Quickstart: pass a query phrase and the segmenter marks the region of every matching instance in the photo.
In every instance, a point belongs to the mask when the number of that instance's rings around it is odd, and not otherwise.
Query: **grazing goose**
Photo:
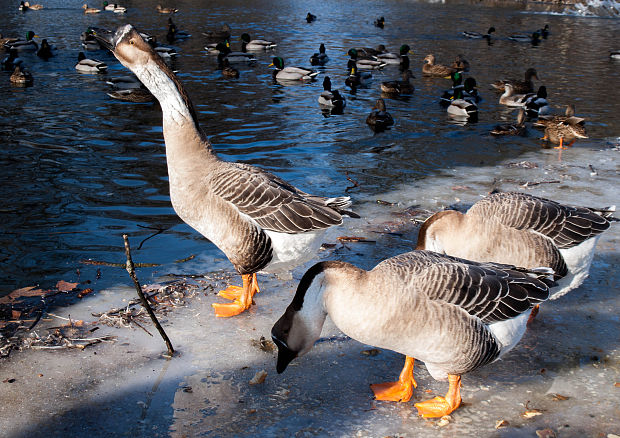
[[[450,77],[456,70],[454,68],[439,64],[435,64],[435,56],[432,54],[428,54],[424,59],[424,64],[422,69],[424,76],[439,77]]]
[[[464,97],[462,88],[455,88],[453,98],[447,108],[447,112],[450,116],[463,119],[464,118],[471,122],[477,121],[478,113],[478,108],[475,102],[471,98]]]
[[[324,91],[319,95],[318,102],[321,107],[332,110],[332,112],[337,113],[341,113],[346,105],[346,101],[344,97],[340,94],[338,90],[332,90],[332,85],[329,76],[326,76],[323,82]]]
[[[368,71],[360,71],[357,66],[356,62],[354,60],[350,59],[347,67],[349,72],[349,76],[345,80],[345,84],[353,89],[362,86],[366,86],[372,79],[372,74]]]
[[[387,112],[385,102],[382,98],[376,100],[376,103],[371,112],[366,119],[366,123],[370,126],[373,131],[378,133],[383,131],[394,124],[394,121],[391,115]]]
[[[498,91],[503,92],[505,87],[505,83],[510,83],[513,87],[515,93],[523,94],[528,93],[532,93],[534,89],[532,78],[539,80],[536,70],[533,68],[529,68],[525,73],[525,77],[523,81],[512,79],[500,80],[495,82],[491,85]]]
[[[218,61],[221,55],[226,59],[232,64],[237,63],[243,63],[253,65],[257,62],[255,56],[252,54],[244,52],[232,52],[229,46],[225,43],[220,42],[216,45],[216,49],[218,52]]]
[[[23,64],[23,60],[18,57],[18,53],[16,49],[10,49],[8,54],[2,61],[2,70],[9,71],[13,72],[17,66],[21,66]]]
[[[514,86],[510,83],[506,83],[504,87],[504,92],[499,99],[499,103],[507,106],[514,107],[523,107],[528,98],[533,97],[529,94],[514,94]]]
[[[272,49],[278,45],[270,41],[256,39],[252,40],[249,34],[245,33],[241,34],[242,46],[242,52],[247,50],[252,51],[260,51]]]
[[[315,21],[317,18],[317,16],[309,12],[308,11],[306,18],[307,23],[311,23]]]
[[[225,304],[213,304],[217,316],[226,317],[241,313],[252,305],[252,296],[259,291],[256,272],[289,271],[294,265],[310,259],[321,243],[320,236],[325,229],[342,223],[342,215],[357,216],[345,209],[350,205],[349,197],[325,198],[305,193],[276,176],[254,166],[220,160],[198,123],[194,108],[187,94],[176,76],[131,25],[120,26],[114,34],[104,31],[96,33],[122,64],[134,72],[159,102],[163,113],[163,130],[166,147],[171,202],[180,218],[207,238],[223,251],[243,278],[243,287],[230,286],[219,295],[235,301]]]
[[[374,21],[374,26],[379,28],[383,29],[385,24],[385,18],[382,16],[380,17]]]
[[[465,59],[463,55],[460,54],[456,56],[455,61],[451,64],[453,65],[450,66],[458,71],[462,71],[466,72],[470,70],[470,66],[469,62]]]
[[[402,80],[398,81],[387,81],[381,83],[381,91],[391,96],[399,96],[402,94],[412,94],[414,91],[414,86],[411,82],[411,80],[414,76],[410,70],[407,70],[402,73]]]
[[[552,282],[541,273],[499,264],[475,262],[425,251],[412,251],[383,261],[368,272],[345,262],[329,261],[316,264],[303,275],[291,304],[272,328],[272,338],[278,349],[276,371],[281,374],[293,359],[308,352],[319,337],[327,314],[342,332],[362,343],[396,351],[407,356],[399,381],[370,385],[377,399],[407,402],[417,384],[413,376],[414,358],[422,360],[433,379],[450,381],[447,395],[415,404],[419,414],[425,417],[440,417],[454,411],[461,404],[460,389],[461,375],[495,361],[516,345],[524,333],[527,316],[534,305],[547,299]]]
[[[323,43],[321,43],[319,48],[319,52],[318,53],[314,53],[310,58],[310,64],[314,66],[321,65],[321,66],[326,64],[329,60],[325,47]]]
[[[88,7],[88,5],[87,4],[83,4],[83,9],[85,14],[92,14],[101,12],[101,10],[96,8]]]
[[[122,89],[111,91],[106,94],[114,99],[124,101],[136,103],[145,103],[152,102],[156,99],[147,89],[143,88],[132,88],[128,89]]]
[[[525,132],[525,117],[526,113],[524,109],[520,108],[518,113],[517,122],[516,124],[504,124],[495,126],[490,132],[491,135],[499,136],[506,135],[523,135]]]
[[[37,51],[39,46],[32,38],[39,37],[32,31],[27,31],[26,36],[26,40],[19,39],[15,41],[5,44],[5,48],[18,50],[18,52]]]
[[[75,66],[75,69],[80,72],[87,73],[105,73],[108,67],[106,63],[96,60],[92,59],[88,59],[82,51],[78,55],[78,62]]]
[[[285,67],[283,58],[279,57],[274,57],[271,64],[268,66],[273,66],[276,68],[273,72],[273,78],[277,80],[294,82],[305,81],[311,81],[320,73],[313,70],[300,67]]]
[[[371,70],[380,69],[386,66],[388,64],[379,60],[375,57],[366,57],[360,58],[356,49],[354,47],[348,51],[349,58],[357,63],[357,68],[367,70]]]
[[[218,56],[218,67],[222,72],[222,76],[230,78],[239,78],[239,71],[231,66],[229,61],[222,52]]]
[[[33,84],[33,78],[30,72],[21,69],[20,65],[16,66],[14,71],[10,77],[10,81],[13,85],[25,87]]]
[[[156,7],[157,12],[164,14],[173,14],[177,12],[178,12],[178,9],[177,8],[167,7],[162,7],[159,3]]]
[[[601,233],[610,227],[610,217],[615,208],[599,209],[566,206],[550,200],[523,193],[502,192],[491,195],[475,203],[465,214],[455,211],[443,211],[435,214],[425,221],[419,232],[416,249],[425,249],[477,261],[504,263],[530,268],[543,266],[554,270],[558,285],[552,289],[551,299],[556,299],[580,285],[587,278],[595,247]]]
[[[550,107],[546,99],[547,97],[547,91],[545,86],[540,86],[536,94],[537,95],[531,95],[525,100],[524,107],[527,115],[532,118],[537,118],[537,117],[549,114],[550,110]]]
[[[37,56],[45,60],[47,60],[51,57],[53,56],[52,46],[48,43],[47,39],[42,39],[41,44],[38,50],[37,51]]]
[[[491,33],[495,32],[495,29],[492,25],[488,30],[486,34],[478,33],[480,32],[467,31],[463,31],[462,33],[464,37],[472,39],[485,39],[489,41],[491,40]]]

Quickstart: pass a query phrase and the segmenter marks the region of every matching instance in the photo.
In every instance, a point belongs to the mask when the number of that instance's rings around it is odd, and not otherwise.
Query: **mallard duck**
[[[609,57],[613,60],[620,60],[620,50],[616,50],[618,51],[611,51]]]
[[[490,85],[498,91],[503,92],[506,83],[510,83],[513,87],[514,92],[518,94],[532,93],[534,91],[534,87],[532,79],[535,78],[539,80],[536,70],[533,68],[528,68],[525,73],[525,77],[523,81],[512,79],[499,80]]]
[[[351,60],[355,61],[358,69],[369,70],[382,69],[387,63],[380,61],[376,58],[373,57],[369,58],[363,57],[365,58],[360,58],[356,49],[354,47],[348,51],[348,56],[349,54]]]
[[[541,36],[543,39],[547,39],[550,33],[549,26],[548,24],[545,24],[545,26],[537,31]]]
[[[540,32],[536,31],[531,34],[532,35],[522,34],[514,34],[509,36],[508,39],[513,41],[520,42],[528,42],[532,44],[533,45],[537,45],[541,42],[541,37]]]
[[[231,35],[231,30],[230,26],[226,23],[224,23],[219,30],[211,30],[202,32],[203,36],[207,37],[208,41],[216,44],[220,42],[226,42],[230,39]]]
[[[18,53],[16,49],[10,49],[8,54],[2,61],[2,70],[9,71],[13,72],[17,66],[21,66],[23,64],[23,60],[18,57]]]
[[[381,91],[389,95],[393,95],[398,96],[402,94],[412,94],[414,91],[414,86],[411,82],[411,78],[414,77],[411,71],[407,70],[402,73],[402,80],[398,81],[390,81],[381,83]]]
[[[516,124],[506,124],[496,125],[490,132],[491,135],[499,136],[508,135],[523,135],[525,132],[525,117],[526,113],[524,109],[520,108],[518,113],[517,122]]]
[[[106,83],[112,86],[117,89],[132,89],[143,88],[143,84],[138,78],[138,77],[132,74],[132,75],[123,76],[107,79]]]
[[[76,70],[83,73],[105,73],[108,67],[106,63],[93,59],[88,59],[82,51],[78,55],[78,61],[75,67]]]
[[[132,88],[130,89],[124,89],[116,90],[106,93],[106,94],[114,99],[124,101],[136,103],[145,103],[152,102],[156,99],[147,89],[141,88]]]
[[[260,51],[272,49],[278,45],[270,41],[256,39],[252,40],[249,34],[245,33],[241,34],[242,46],[242,52],[247,50],[252,51]]]
[[[325,47],[323,43],[321,43],[319,48],[319,52],[318,53],[314,53],[310,58],[310,64],[314,66],[319,65],[325,65],[329,60]]]
[[[223,56],[222,61],[225,57],[230,64],[239,63],[244,63],[252,65],[257,62],[255,56],[252,54],[244,52],[232,52],[228,46],[224,43],[219,43],[216,45],[216,49],[218,52],[218,61],[221,55]]]
[[[162,7],[159,3],[156,7],[157,12],[164,14],[173,14],[179,11],[177,8],[167,7]]]
[[[122,26],[112,35],[102,32],[100,38],[124,66],[132,70],[157,99],[162,109],[171,202],[179,217],[223,251],[243,278],[243,288],[231,286],[219,294],[234,301],[226,304],[213,303],[217,317],[227,317],[241,313],[252,305],[254,294],[259,291],[256,272],[287,272],[296,265],[310,259],[321,243],[321,235],[327,228],[341,224],[343,215],[358,216],[346,210],[350,204],[349,197],[320,197],[303,192],[280,178],[262,169],[242,163],[227,162],[219,159],[206,135],[199,125],[193,105],[179,80],[130,24]]]
[[[87,4],[83,4],[83,9],[85,14],[92,14],[101,12],[101,10],[96,8],[88,7],[88,5]]]
[[[561,123],[575,116],[575,107],[573,104],[569,104],[566,108],[564,115],[546,115],[540,116],[536,122],[532,125],[539,128],[543,128],[550,124],[557,123]]]
[[[192,35],[185,31],[179,30],[174,23],[170,22],[168,26],[168,31],[166,37],[167,41],[171,44],[175,42],[184,41]]]
[[[491,40],[491,35],[494,31],[495,33],[495,29],[492,25],[488,30],[486,34],[470,31],[463,31],[462,34],[464,37],[472,39],[482,39]]]
[[[24,1],[21,1],[19,7],[18,5],[18,10],[22,12],[24,12],[28,10],[29,8],[26,6]]]
[[[229,61],[222,52],[218,56],[218,67],[222,72],[222,76],[230,78],[239,78],[239,71],[231,66]]]
[[[40,10],[44,8],[44,6],[40,4],[35,4],[31,5],[27,0],[24,4],[29,10]]]
[[[463,89],[462,78],[462,73],[459,71],[454,71],[450,76],[452,80],[452,88],[445,90],[440,98],[441,105],[447,107],[455,97],[455,91],[458,89]]]
[[[285,67],[283,58],[279,57],[274,57],[271,64],[268,66],[274,66],[273,77],[274,79],[284,81],[310,81],[319,74],[319,72],[309,69],[301,67]]]
[[[14,49],[20,52],[33,51],[37,51],[39,46],[32,38],[39,37],[32,31],[26,31],[26,39],[24,40],[19,39],[9,43],[5,44],[5,48],[9,49]]]
[[[155,48],[154,46],[154,51],[162,57],[165,61],[169,61],[170,60],[178,55],[178,53],[174,48],[165,46],[156,46]]]
[[[127,9],[124,7],[117,4],[110,4],[106,1],[104,1],[103,4],[103,9],[106,11],[111,11],[115,13],[125,13]]]
[[[435,214],[425,221],[419,231],[416,249],[424,249],[477,261],[513,264],[527,268],[546,267],[553,269],[558,284],[551,291],[550,299],[556,299],[580,285],[587,278],[595,247],[601,233],[609,228],[614,207],[601,209],[566,206],[551,200],[524,193],[508,192],[498,192],[478,201],[464,214],[454,211],[443,211]]]
[[[315,21],[317,18],[317,16],[309,12],[308,11],[306,18],[307,23],[311,23]]]
[[[546,99],[547,95],[546,87],[541,85],[535,95],[529,95],[524,104],[524,106],[526,113],[529,117],[534,118],[544,115],[547,115],[550,111],[550,107]]]
[[[311,267],[301,279],[292,302],[272,328],[272,338],[278,349],[276,371],[281,374],[293,359],[308,352],[319,338],[326,316],[346,335],[365,344],[396,351],[407,356],[399,381],[370,385],[377,400],[408,402],[417,384],[413,376],[414,359],[422,360],[431,376],[437,380],[449,380],[447,396],[416,403],[418,414],[427,417],[441,417],[455,411],[461,404],[460,387],[461,375],[498,360],[518,343],[525,331],[527,318],[533,306],[547,299],[551,282],[547,269],[528,270],[494,263],[480,263],[425,251],[412,251],[383,261],[369,271],[338,261],[323,261]]]
[[[435,64],[435,56],[432,54],[428,54],[424,59],[424,64],[422,69],[424,76],[441,77],[450,77],[452,73],[456,71],[454,68],[439,64]]]
[[[374,26],[383,29],[385,24],[385,18],[382,16],[380,17],[374,21]]]
[[[451,68],[455,69],[458,71],[462,71],[466,72],[470,70],[470,65],[468,61],[463,57],[464,56],[460,54],[458,55],[457,55],[454,62],[452,63]]]
[[[346,105],[346,101],[344,97],[336,90],[332,90],[332,85],[329,76],[325,76],[323,83],[323,91],[318,98],[318,102],[320,106],[325,108],[339,110],[341,111]]]
[[[347,66],[349,73],[348,77],[345,80],[345,84],[353,89],[362,86],[366,86],[372,79],[372,74],[368,71],[363,71],[363,72],[359,70],[355,61],[350,59]]]
[[[385,51],[381,53],[374,55],[376,59],[387,64],[399,65],[402,72],[409,70],[410,62],[408,54],[413,53],[411,50],[409,45],[403,44],[399,49],[399,54],[397,54]]]
[[[53,56],[53,47],[48,43],[47,39],[42,39],[41,44],[38,50],[37,51],[37,56],[41,58],[46,60]]]
[[[524,94],[515,94],[514,89],[511,83],[505,83],[504,93],[499,97],[499,103],[507,106],[514,107],[523,107],[526,101],[532,95]]]
[[[33,84],[33,78],[30,72],[21,69],[20,65],[16,66],[14,71],[10,77],[10,81],[13,85],[22,86],[29,86]]]
[[[385,102],[382,98],[376,100],[376,102],[371,112],[366,119],[366,123],[370,126],[373,131],[378,132],[383,131],[394,124],[394,121],[391,115],[387,112]]]
[[[359,56],[366,57],[370,57],[379,55],[389,53],[386,48],[384,44],[379,44],[376,49],[374,48],[364,47],[356,48],[357,51]]]
[[[482,99],[478,93],[476,80],[472,76],[465,79],[463,86],[463,95],[465,99],[470,100],[476,103],[480,102]]]
[[[451,116],[458,118],[463,118],[472,121],[477,120],[478,112],[478,108],[476,104],[473,100],[463,97],[463,88],[455,88],[453,98],[447,108],[447,113]]]
[[[7,48],[12,43],[19,41],[19,38],[11,37],[7,37],[3,36],[0,32],[0,47],[4,47],[7,46]]]
[[[556,149],[567,149],[564,147],[565,142],[569,142],[568,147],[572,146],[577,138],[588,138],[586,133],[585,124],[585,119],[573,115],[565,117],[551,117],[547,119],[543,119],[540,116],[538,123],[544,125],[545,127],[543,140],[549,141],[554,144],[557,144]],[[571,113],[574,114],[574,107],[571,109],[567,108],[567,114]]]

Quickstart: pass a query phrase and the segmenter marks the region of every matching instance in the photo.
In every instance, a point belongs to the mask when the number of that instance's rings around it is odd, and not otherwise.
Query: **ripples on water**
[[[590,140],[580,142],[591,147],[618,133],[618,88],[620,65],[609,60],[608,51],[618,48],[619,20],[538,14],[536,10],[518,10],[515,5],[441,4],[394,1],[325,1],[311,7],[319,18],[313,25],[305,22],[308,3],[289,1],[249,2],[177,2],[182,12],[173,17],[178,26],[194,35],[176,46],[181,53],[174,66],[194,102],[202,125],[222,158],[256,164],[276,173],[299,187],[317,194],[340,195],[349,184],[345,172],[361,184],[352,194],[357,204],[373,200],[403,184],[411,184],[450,166],[490,164],[539,148],[538,133],[508,141],[485,135],[496,122],[515,119],[515,113],[502,108],[486,84],[504,76],[521,77],[526,67],[535,66],[557,109],[574,100],[579,115],[587,118]],[[47,288],[59,279],[76,280],[79,267],[82,280],[95,280],[95,268],[79,264],[80,259],[123,261],[121,233],[129,232],[135,245],[152,232],[138,226],[172,228],[147,242],[134,256],[137,261],[168,263],[195,253],[215,258],[223,256],[176,217],[169,203],[160,109],[157,104],[126,104],[108,98],[106,78],[127,73],[110,54],[100,50],[88,54],[110,64],[108,75],[80,75],[73,69],[80,47],[79,35],[89,26],[112,28],[129,22],[165,41],[167,16],[156,14],[150,1],[125,1],[126,15],[107,13],[85,16],[78,7],[69,9],[59,0],[46,1],[44,10],[20,14],[12,2],[2,0],[0,6],[5,12],[2,34],[22,36],[31,29],[57,47],[56,56],[45,62],[32,55],[22,56],[35,77],[33,87],[22,89],[10,87],[7,73],[2,73],[0,88],[4,101],[0,107],[1,162],[3,170],[0,252],[2,263],[0,294],[38,282]],[[316,104],[324,75],[330,75],[335,88],[343,90],[348,48],[383,44],[394,51],[407,42],[415,53],[410,56],[416,90],[412,98],[386,101],[397,123],[394,129],[376,136],[363,123],[379,93],[379,82],[399,78],[398,68],[390,67],[375,74],[374,84],[351,95],[346,89],[347,106],[343,116],[324,117]],[[436,101],[450,81],[421,77],[420,67],[425,54],[432,52],[446,64],[461,52],[470,61],[484,99],[478,124],[461,127],[451,122]],[[278,42],[276,51],[258,55],[256,67],[240,67],[240,80],[224,80],[216,69],[215,58],[204,54],[202,31],[220,26],[224,21],[232,26],[234,46],[242,32]],[[274,55],[283,56],[287,65],[304,65],[324,41],[330,60],[315,83],[296,86],[274,85],[268,65]],[[483,31],[494,24],[500,36],[537,29],[549,23],[553,34],[537,48],[500,39],[491,46],[460,37],[461,30]],[[126,281],[124,271],[104,267],[96,289]],[[388,19],[384,30],[373,27],[372,21],[382,14]]]

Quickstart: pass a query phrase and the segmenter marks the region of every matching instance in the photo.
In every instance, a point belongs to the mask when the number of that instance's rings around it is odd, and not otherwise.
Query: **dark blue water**
[[[182,11],[173,17],[179,28],[194,34],[189,40],[175,45],[181,54],[173,65],[195,104],[201,123],[221,157],[264,167],[305,190],[322,195],[341,195],[350,184],[347,175],[360,184],[350,193],[356,203],[371,202],[400,185],[420,181],[448,167],[489,165],[540,148],[537,132],[508,140],[492,138],[486,134],[495,123],[517,117],[500,105],[488,84],[505,76],[521,77],[527,67],[535,67],[557,111],[573,101],[580,116],[588,118],[588,147],[605,147],[606,139],[619,135],[620,63],[609,61],[608,52],[618,48],[619,20],[540,14],[511,7],[464,3],[444,4],[397,1],[325,1],[311,5],[319,20],[309,25],[304,20],[310,4],[292,1],[182,1],[174,4]],[[19,13],[15,3],[2,0],[1,34],[22,36],[30,29],[56,46],[56,56],[45,62],[32,55],[22,55],[34,78],[34,86],[24,89],[12,87],[5,71],[0,76],[0,164],[2,172],[0,219],[0,297],[18,287],[39,284],[47,288],[59,281],[93,281],[95,290],[129,281],[123,269],[80,263],[86,259],[110,262],[124,262],[122,234],[129,233],[136,262],[159,263],[164,266],[141,271],[141,277],[167,272],[173,261],[193,254],[217,260],[224,256],[211,244],[180,221],[170,207],[159,104],[127,104],[108,98],[106,78],[126,74],[126,70],[106,51],[89,52],[89,56],[103,60],[111,66],[107,75],[84,75],[73,70],[81,47],[79,36],[89,25],[113,29],[127,22],[165,41],[167,15],[156,14],[152,2],[127,0],[128,13],[84,15],[77,2],[68,9],[66,1],[46,0],[44,10]],[[402,43],[410,44],[414,54],[410,56],[416,90],[412,98],[386,101],[397,124],[389,131],[375,136],[364,121],[379,94],[380,81],[398,79],[398,69],[390,66],[375,75],[373,85],[354,94],[345,91],[348,103],[343,116],[323,117],[317,102],[323,76],[330,75],[335,88],[344,89],[348,48],[355,46],[375,46],[382,43],[395,52]],[[459,52],[469,60],[484,99],[478,124],[460,126],[451,121],[436,100],[450,81],[421,77],[422,58],[432,51],[440,62],[450,63]],[[253,67],[240,67],[240,80],[222,79],[214,58],[204,53],[201,31],[218,28],[225,21],[233,28],[233,47],[243,32],[278,43],[275,52],[257,54],[259,62]],[[273,83],[268,65],[275,54],[283,57],[287,65],[305,65],[323,41],[330,59],[316,82],[292,87]],[[538,47],[506,41],[501,36],[538,29],[549,22],[552,35]],[[493,24],[500,38],[493,45],[461,38],[461,30],[484,31]],[[371,22],[380,15],[386,16],[386,29],[375,28]],[[165,230],[136,248],[155,228]]]

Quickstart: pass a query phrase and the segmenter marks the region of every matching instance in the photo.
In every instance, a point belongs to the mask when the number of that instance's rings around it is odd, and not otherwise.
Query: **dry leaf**
[[[451,416],[447,415],[446,415],[442,417],[441,418],[437,423],[437,424],[439,427],[443,427],[447,425],[451,422],[452,418]]]
[[[551,394],[554,401],[564,401],[569,399],[570,397],[559,394]]]
[[[536,430],[536,435],[540,438],[556,438],[556,436],[555,432],[551,429],[547,428],[548,429]]]
[[[22,313],[21,311],[17,310],[11,310],[11,316],[13,320],[15,320],[19,319]]]
[[[70,283],[63,280],[61,280],[56,284],[56,288],[61,292],[67,292],[71,291],[75,289],[79,283]]]
[[[508,427],[509,426],[509,422],[506,420],[501,419],[503,420],[498,420],[495,425],[495,429],[499,429],[501,428]]]
[[[614,385],[616,387],[620,387],[620,382],[615,382]]]
[[[262,384],[265,380],[267,376],[267,372],[264,370],[260,370],[262,371],[257,372],[253,378],[249,381],[249,384],[252,385]]]
[[[88,288],[78,293],[77,297],[81,299],[82,298],[87,295],[93,292],[93,290],[92,288]]]
[[[20,297],[28,297],[45,295],[46,291],[39,289],[35,289],[35,286],[31,286],[22,288],[13,291],[9,294],[1,298],[0,299],[0,304],[9,303]]]
[[[542,411],[538,409],[531,409],[526,411],[521,414],[522,417],[527,419],[530,418],[537,416],[542,415]]]
[[[375,356],[379,354],[379,350],[377,349],[367,349],[369,350],[365,350],[361,351],[361,354],[367,356]]]

